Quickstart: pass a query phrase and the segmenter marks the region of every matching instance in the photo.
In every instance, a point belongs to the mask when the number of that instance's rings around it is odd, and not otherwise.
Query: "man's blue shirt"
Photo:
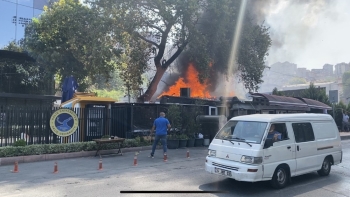
[[[170,124],[168,120],[169,119],[167,119],[163,117],[161,117],[157,118],[154,122],[154,125],[156,129],[156,135],[166,135],[167,133],[167,129],[168,129],[167,125]]]
[[[281,140],[281,133],[280,133],[276,131],[272,131],[274,132],[269,132],[267,138],[268,139],[272,139],[273,138],[275,134],[280,134],[277,138],[280,140]]]

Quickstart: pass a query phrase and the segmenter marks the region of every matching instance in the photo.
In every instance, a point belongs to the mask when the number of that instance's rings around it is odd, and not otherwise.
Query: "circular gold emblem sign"
[[[57,135],[62,137],[66,137],[71,135],[77,130],[78,126],[78,118],[74,111],[73,111],[69,109],[59,109],[53,113],[50,119],[50,126],[52,131]]]

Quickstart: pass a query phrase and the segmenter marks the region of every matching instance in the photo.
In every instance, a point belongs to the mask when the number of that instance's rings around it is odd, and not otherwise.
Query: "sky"
[[[341,62],[350,63],[350,0],[264,0],[259,5],[258,3],[260,14],[258,23],[270,27],[270,31],[272,40],[272,45],[269,51],[269,55],[266,60],[267,65],[286,61],[297,64],[298,67],[303,67],[308,69],[321,68],[326,63],[334,65]]]

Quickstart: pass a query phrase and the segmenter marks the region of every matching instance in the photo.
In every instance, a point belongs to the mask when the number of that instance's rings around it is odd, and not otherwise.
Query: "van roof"
[[[254,121],[265,122],[284,121],[318,121],[323,120],[321,121],[329,120],[327,121],[333,120],[333,117],[328,114],[323,114],[305,113],[295,113],[291,114],[261,114],[243,115],[231,118],[230,120],[235,120]]]

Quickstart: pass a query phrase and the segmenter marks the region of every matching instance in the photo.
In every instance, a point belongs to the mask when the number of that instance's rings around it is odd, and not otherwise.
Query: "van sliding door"
[[[307,122],[302,122],[298,123],[292,123],[292,126],[295,137],[296,145],[296,175],[306,173],[319,168],[319,164],[317,158],[317,143],[315,140],[315,138],[313,130],[311,123]]]

